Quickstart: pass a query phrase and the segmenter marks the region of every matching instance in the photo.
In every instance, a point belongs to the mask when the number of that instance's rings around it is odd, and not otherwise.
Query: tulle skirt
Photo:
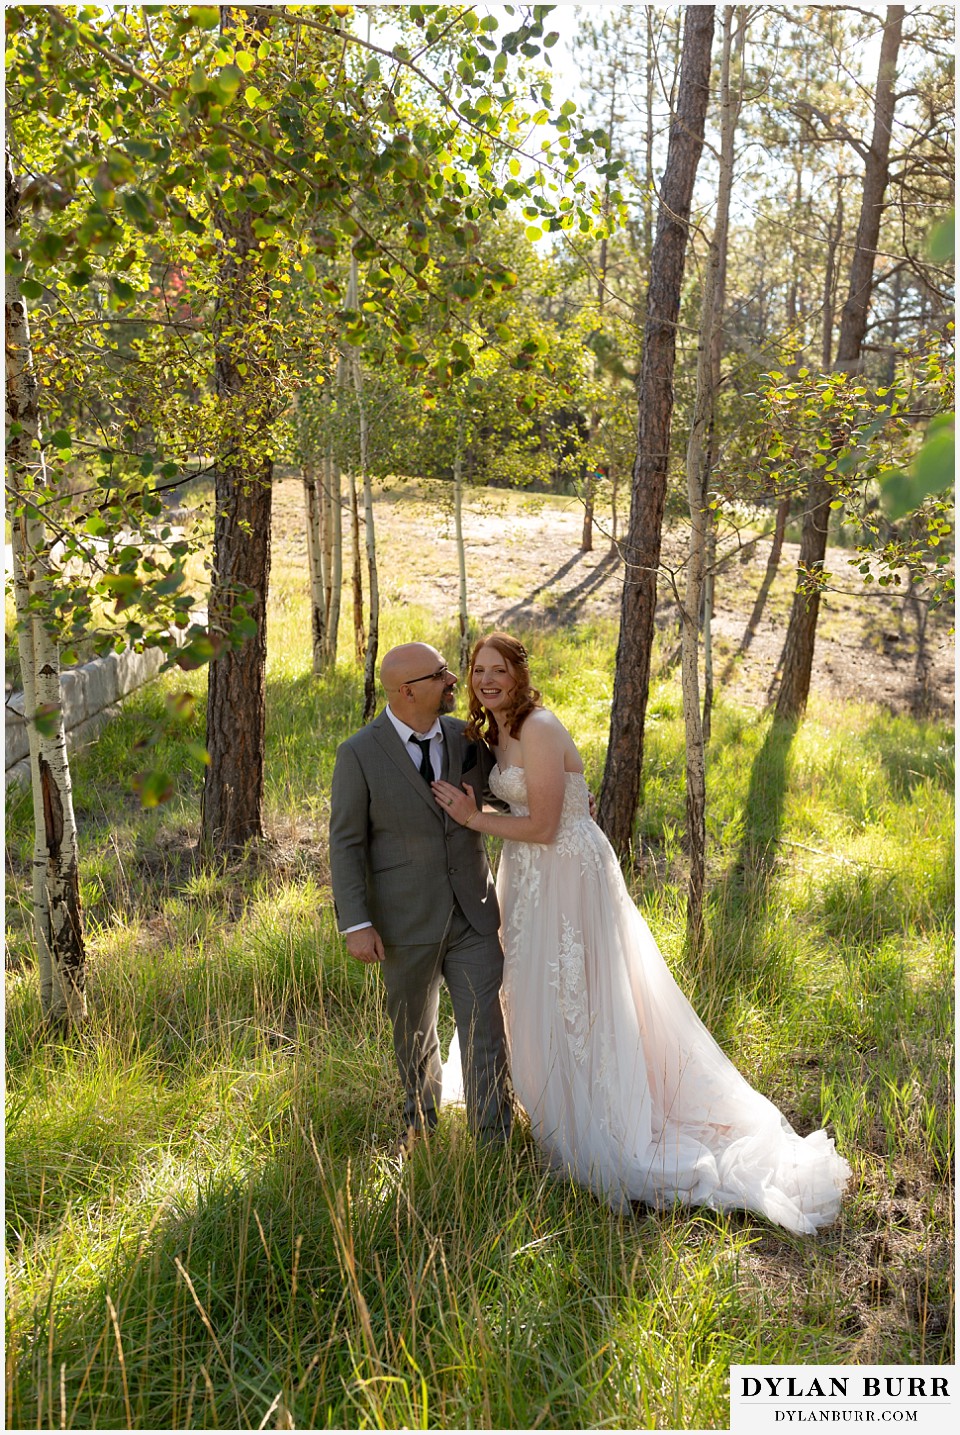
[[[677,1201],[721,1210],[735,1208],[756,1211],[795,1233],[810,1233],[834,1220],[851,1170],[823,1129],[801,1138],[769,1100],[751,1087],[715,1042],[672,977],[645,920],[629,896],[613,848],[588,814],[586,788],[580,775],[568,774],[564,816],[554,844],[504,842],[498,875],[505,960],[503,996],[513,1085],[546,1160],[618,1208],[637,1200],[659,1208]],[[514,767],[493,776],[514,810],[524,811],[523,771]],[[455,1041],[444,1074],[445,1100],[456,1099],[460,1058]]]

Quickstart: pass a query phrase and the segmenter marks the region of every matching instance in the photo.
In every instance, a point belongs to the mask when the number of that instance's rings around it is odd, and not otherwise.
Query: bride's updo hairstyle
[[[519,641],[506,633],[495,631],[480,638],[475,644],[471,653],[468,672],[469,688],[469,702],[467,735],[470,740],[484,740],[488,745],[497,746],[500,730],[496,718],[482,705],[473,688],[473,672],[478,652],[485,647],[493,647],[506,662],[516,683],[502,717],[508,735],[518,737],[525,718],[541,703],[541,693],[531,686],[526,649]]]

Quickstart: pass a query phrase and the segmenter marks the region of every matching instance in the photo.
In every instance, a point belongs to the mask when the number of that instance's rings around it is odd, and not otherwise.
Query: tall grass
[[[194,863],[200,776],[186,745],[201,738],[199,714],[156,750],[179,783],[172,803],[145,815],[129,792],[136,740],[163,703],[163,683],[139,694],[74,769],[90,959],[90,1021],[84,1032],[54,1044],[43,1039],[26,910],[30,850],[28,797],[14,797],[9,810],[7,1028],[7,1426],[23,1428],[725,1428],[730,1363],[947,1363],[951,1358],[952,745],[944,726],[892,718],[867,707],[816,704],[796,732],[721,704],[709,765],[710,881],[708,944],[696,963],[684,947],[682,714],[675,684],[653,687],[633,887],[673,969],[738,1066],[804,1131],[827,1122],[856,1171],[839,1223],[815,1239],[795,1238],[754,1217],[682,1210],[617,1217],[580,1190],[545,1173],[522,1127],[504,1154],[476,1150],[456,1110],[404,1168],[391,1155],[400,1095],[377,974],[347,959],[332,921],[325,839],[329,778],[337,742],[357,724],[359,676],[348,664],[322,680],[310,677],[294,577],[280,570],[270,623],[267,842],[212,874]],[[615,634],[599,625],[524,635],[544,695],[579,738],[595,788],[602,768]],[[452,654],[454,637],[409,608],[386,614],[384,644],[422,633]]]

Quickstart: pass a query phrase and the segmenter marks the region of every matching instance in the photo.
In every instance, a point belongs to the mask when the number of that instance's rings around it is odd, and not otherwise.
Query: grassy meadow
[[[826,1123],[855,1171],[839,1222],[816,1238],[796,1238],[755,1217],[684,1210],[619,1216],[543,1171],[522,1128],[505,1154],[476,1151],[456,1110],[402,1168],[390,1152],[399,1124],[399,1089],[377,973],[348,960],[334,930],[326,850],[329,782],[337,743],[358,724],[361,683],[344,640],[341,664],[325,678],[311,676],[303,566],[277,550],[271,611],[267,747],[267,841],[215,873],[195,865],[201,775],[187,745],[202,740],[204,675],[179,676],[144,689],[73,767],[90,960],[87,1028],[64,1041],[43,1040],[28,915],[32,812],[26,791],[8,797],[6,1041],[7,1428],[726,1429],[731,1363],[939,1364],[952,1362],[953,741],[944,723],[893,717],[874,707],[816,701],[795,732],[720,700],[709,761],[710,898],[708,947],[695,964],[684,950],[683,731],[677,677],[652,688],[634,891],[679,981],[740,1069],[804,1132]],[[543,696],[578,737],[595,790],[601,775],[617,634],[610,623],[524,632]],[[169,693],[190,687],[199,699],[195,715],[155,750],[177,785],[167,806],[142,812],[129,785],[144,756],[134,748]],[[455,629],[397,602],[384,615],[382,646],[421,635],[454,657]]]

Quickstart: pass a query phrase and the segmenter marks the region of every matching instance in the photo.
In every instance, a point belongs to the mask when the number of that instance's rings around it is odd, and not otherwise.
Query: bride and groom
[[[660,1208],[673,1202],[757,1211],[794,1232],[809,1233],[835,1219],[850,1169],[823,1130],[801,1139],[769,1100],[750,1087],[711,1037],[674,981],[640,912],[628,895],[615,854],[593,819],[578,748],[559,720],[539,703],[522,644],[505,634],[491,633],[476,644],[469,668],[469,721],[451,718],[457,680],[436,648],[417,642],[387,652],[380,669],[388,704],[378,718],[339,747],[331,792],[331,872],[338,923],[352,957],[380,964],[405,1098],[404,1116],[407,1138],[436,1124],[443,1082],[437,1026],[440,981],[448,983],[461,1045],[467,1119],[479,1140],[505,1140],[510,1128],[507,1070],[544,1158],[618,1209],[636,1200]],[[495,889],[485,855],[483,836],[504,839]]]

